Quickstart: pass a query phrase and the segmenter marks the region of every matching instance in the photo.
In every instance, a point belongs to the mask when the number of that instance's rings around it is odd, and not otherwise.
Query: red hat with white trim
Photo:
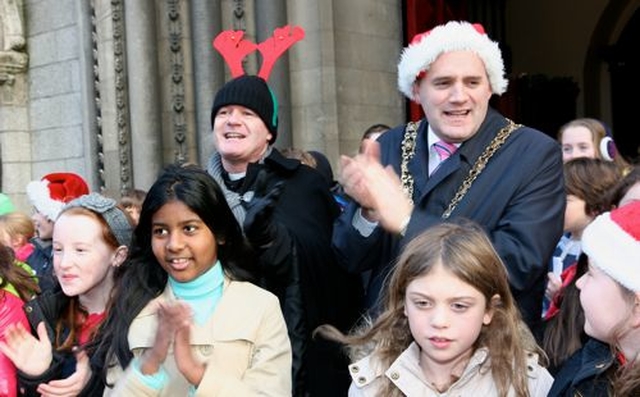
[[[584,253],[588,255],[592,265],[600,269],[612,278],[631,291],[640,292],[640,201],[636,201],[600,215],[585,228],[581,239],[582,249]]]
[[[55,221],[64,205],[74,199],[89,193],[89,189],[85,181],[79,175],[72,173],[52,173],[45,175],[40,181],[32,181],[27,184],[26,191],[29,199],[36,210],[44,215],[50,220]]]
[[[489,80],[492,92],[499,95],[505,92],[509,83],[505,76],[505,69],[501,51],[497,42],[492,41],[487,35],[482,25],[461,21],[453,21],[437,26],[429,31],[415,35],[408,47],[403,50],[398,67],[398,88],[407,98],[414,100],[412,87],[416,80],[429,70],[432,63],[442,54],[448,52],[469,50],[475,52],[483,61]]]

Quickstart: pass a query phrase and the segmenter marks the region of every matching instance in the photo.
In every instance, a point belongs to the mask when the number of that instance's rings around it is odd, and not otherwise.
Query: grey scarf
[[[239,194],[230,190],[227,188],[222,175],[225,171],[223,168],[220,154],[216,151],[210,158],[207,165],[207,171],[217,182],[220,186],[225,196],[226,200],[239,224],[242,226],[246,215],[246,210],[243,203],[249,203],[254,196],[254,190],[249,190],[243,194]],[[272,148],[268,146],[268,148],[259,162],[260,163],[264,163],[264,159],[270,155]]]

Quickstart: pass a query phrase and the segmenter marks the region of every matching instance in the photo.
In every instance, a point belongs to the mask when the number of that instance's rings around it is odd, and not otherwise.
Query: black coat
[[[37,335],[35,330],[40,322],[44,321],[50,340],[54,342],[56,321],[62,314],[70,299],[57,287],[54,289],[46,291],[23,306],[29,321],[33,334]],[[67,378],[75,372],[76,364],[75,356],[70,352],[58,352],[54,351],[51,365],[42,375],[33,377],[18,371],[18,385],[22,396],[36,397],[41,395],[36,391],[39,384],[54,380]],[[86,386],[78,396],[83,397],[102,396],[104,384],[102,377],[102,370],[98,366],[97,361],[88,351],[92,375]]]
[[[268,171],[267,192],[279,182],[284,182],[284,188],[275,206],[273,220],[278,226],[278,237],[267,249],[259,251],[259,266],[261,273],[261,285],[279,297],[292,344],[293,356],[294,396],[335,396],[346,395],[350,380],[347,370],[348,360],[338,345],[312,338],[311,333],[320,324],[332,324],[346,332],[360,316],[362,291],[358,276],[351,275],[337,265],[331,246],[331,240],[333,223],[340,211],[330,191],[330,186],[320,173],[294,159],[285,158],[279,151],[273,148],[271,154],[261,163],[250,163],[242,186],[235,191],[241,194],[254,190],[258,173],[262,170]]]

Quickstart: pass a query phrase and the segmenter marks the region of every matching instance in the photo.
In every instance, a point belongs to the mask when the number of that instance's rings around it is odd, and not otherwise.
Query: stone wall
[[[294,45],[275,65],[269,81],[280,102],[280,128],[277,146],[321,150],[336,166],[340,153],[354,153],[365,128],[374,123],[398,124],[403,121],[404,102],[395,88],[396,63],[401,49],[401,8],[395,0],[354,0],[350,1],[276,0],[265,2],[222,0],[215,2],[197,2],[182,0],[92,0],[82,1],[4,0],[21,5],[26,46],[22,53],[30,62],[8,83],[0,84],[0,143],[2,147],[3,191],[10,194],[19,207],[29,210],[23,193],[27,183],[50,172],[75,172],[85,177],[92,189],[116,197],[125,189],[131,187],[147,189],[165,164],[182,161],[204,164],[213,150],[210,128],[210,108],[214,93],[230,76],[221,56],[211,47],[212,40],[222,29],[245,29],[247,38],[259,43],[272,35],[275,28],[288,24],[302,26],[306,31],[306,38]],[[262,60],[255,54],[245,62],[248,73],[255,74]]]

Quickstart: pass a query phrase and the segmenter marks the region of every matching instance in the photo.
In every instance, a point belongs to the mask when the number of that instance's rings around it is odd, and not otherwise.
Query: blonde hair
[[[383,310],[376,320],[342,339],[347,344],[349,355],[356,360],[373,351],[374,359],[384,368],[388,368],[395,359],[414,341],[404,309],[407,286],[413,281],[429,273],[438,263],[466,283],[478,290],[486,298],[487,310],[493,310],[492,322],[483,326],[474,348],[487,347],[491,358],[491,371],[499,396],[507,396],[512,386],[517,396],[529,396],[526,363],[527,351],[534,351],[543,357],[543,353],[524,324],[511,294],[506,270],[485,232],[474,222],[461,220],[456,222],[439,224],[428,229],[411,241],[403,250],[385,285],[383,297]],[[383,377],[380,396],[401,396],[402,394],[388,378]],[[500,299],[492,299],[497,294]]]
[[[20,236],[24,236],[26,241],[25,242],[32,238],[35,233],[35,228],[33,222],[29,216],[21,212],[15,211],[0,216],[0,230],[4,230],[12,239]]]
[[[315,158],[307,151],[301,149],[290,147],[281,149],[281,154],[285,157],[298,160],[303,164],[313,168],[317,168],[317,162]]]

